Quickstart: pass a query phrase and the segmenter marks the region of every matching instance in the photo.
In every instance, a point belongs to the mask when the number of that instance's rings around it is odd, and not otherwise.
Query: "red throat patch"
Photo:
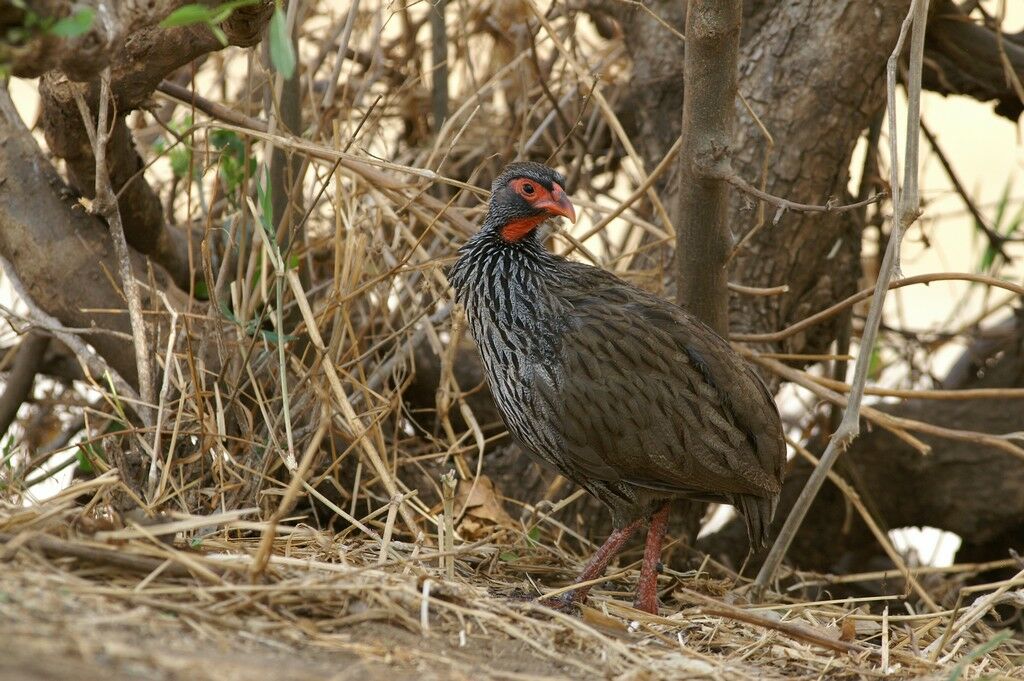
[[[531,232],[542,222],[550,216],[541,213],[540,215],[532,216],[511,221],[501,228],[501,235],[504,240],[508,242],[517,242]]]

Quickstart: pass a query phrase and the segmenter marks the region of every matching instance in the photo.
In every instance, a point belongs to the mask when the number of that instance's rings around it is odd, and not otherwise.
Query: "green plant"
[[[1004,188],[1000,199],[996,206],[996,211],[992,226],[993,231],[1000,236],[1008,238],[1016,234],[1024,220],[1024,204],[1021,205],[1011,218],[1007,219],[1010,202],[1010,195],[1012,187],[1012,180],[1008,180]],[[996,257],[1003,258],[991,242],[985,248],[978,266],[978,271],[982,273],[990,272],[996,262]],[[976,235],[984,233],[983,227],[975,220]]]
[[[24,22],[19,26],[8,29],[6,39],[13,44],[22,43],[34,36],[40,34],[46,34],[63,38],[72,38],[80,36],[89,30],[95,16],[95,10],[91,8],[85,8],[61,18],[49,17],[42,16],[33,11],[23,0],[11,0],[11,4],[24,12]]]
[[[232,202],[237,202],[237,193],[247,176],[251,177],[256,173],[257,163],[254,157],[246,154],[246,144],[236,132],[224,130],[213,130],[210,134],[210,143],[220,152],[219,163],[219,175],[223,184],[225,192]]]
[[[170,145],[164,137],[159,137],[152,146],[158,155],[167,155],[171,165],[172,172],[176,178],[184,178],[188,176],[190,167],[192,167],[192,156],[193,152],[190,142],[191,135],[190,131],[193,126],[193,120],[191,116],[185,116],[181,121],[171,122],[167,127],[178,136],[178,142]]]
[[[228,19],[234,10],[241,7],[255,4],[259,0],[232,0],[214,7],[210,7],[196,3],[182,6],[170,13],[159,25],[164,28],[171,28],[199,24],[205,24],[223,46],[228,44],[227,36],[220,27],[221,23]]]

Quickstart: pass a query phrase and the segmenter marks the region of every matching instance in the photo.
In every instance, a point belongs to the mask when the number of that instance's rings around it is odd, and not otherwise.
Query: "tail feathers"
[[[751,550],[756,550],[767,546],[770,528],[778,502],[778,496],[764,497],[743,494],[735,496],[733,503],[743,516],[746,527]]]

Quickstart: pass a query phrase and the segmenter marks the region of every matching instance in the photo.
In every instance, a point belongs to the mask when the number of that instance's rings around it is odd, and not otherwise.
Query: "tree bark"
[[[75,200],[22,122],[5,87],[0,87],[0,243],[0,252],[16,270],[33,300],[69,328],[97,328],[97,333],[83,333],[83,337],[130,383],[136,384],[137,377],[131,342],[101,330],[131,333],[124,301],[111,276],[119,270],[106,226]],[[144,262],[139,257],[136,262],[137,272],[145,272]]]
[[[738,0],[690,0],[687,14],[684,88],[689,94],[683,101],[682,122],[683,140],[678,159],[679,197],[675,218],[677,237],[676,277],[678,300],[722,336],[727,335],[729,328],[727,274],[727,259],[733,242],[728,223],[730,187],[723,177],[730,173],[729,152],[733,137],[737,70],[742,2]]]
[[[15,355],[13,365],[7,377],[3,392],[0,396],[0,438],[4,435],[15,419],[22,404],[31,397],[34,380],[42,363],[51,338],[44,333],[32,330],[23,336]]]
[[[1024,34],[998,36],[995,28],[975,23],[951,0],[939,0],[932,10],[926,38],[926,56],[923,74],[923,88],[943,94],[965,95],[984,102],[996,101],[995,113],[1016,121],[1024,109],[1024,105],[1014,86],[1005,75],[1008,66],[1020,79],[1024,79]]]

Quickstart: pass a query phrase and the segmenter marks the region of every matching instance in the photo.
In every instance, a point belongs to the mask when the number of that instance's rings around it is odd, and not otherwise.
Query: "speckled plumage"
[[[502,226],[528,213],[531,207],[507,188],[511,179],[524,176],[549,188],[564,184],[564,178],[540,164],[512,164],[495,180],[490,207],[481,230],[460,249],[460,257],[448,274],[459,302],[465,306],[471,332],[478,344],[492,394],[509,431],[525,448],[608,505],[617,528],[650,516],[667,502],[680,498],[733,503],[744,516],[752,545],[764,544],[781,488],[785,451],[779,417],[772,397],[753,371],[722,338],[683,309],[631,285],[605,271],[553,255],[544,248],[534,231],[512,242],[502,236]]]

